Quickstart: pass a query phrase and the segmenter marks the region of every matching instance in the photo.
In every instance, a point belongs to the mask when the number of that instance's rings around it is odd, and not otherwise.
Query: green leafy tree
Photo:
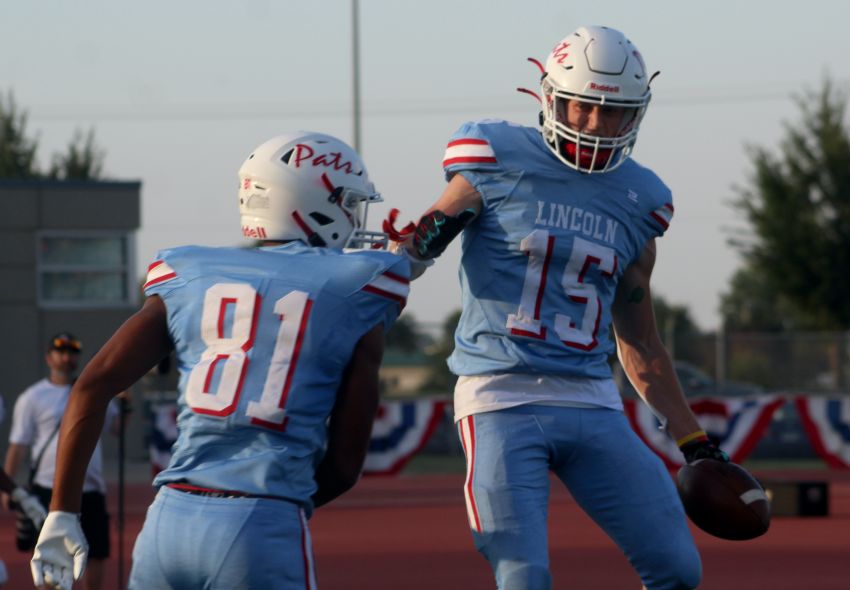
[[[387,348],[409,353],[413,353],[421,349],[425,344],[426,338],[422,333],[414,317],[408,313],[401,315],[386,334],[385,343]]]
[[[5,98],[0,94],[0,178],[15,179],[39,178],[35,156],[37,148],[37,141],[28,137],[26,132],[27,118],[26,112],[20,111],[14,99],[13,93],[9,91]]]
[[[669,351],[678,360],[687,360],[693,362],[697,362],[699,358],[695,345],[695,341],[700,334],[700,330],[693,320],[690,311],[686,306],[673,304],[657,294],[653,294],[653,307],[659,332]]]
[[[720,312],[724,322],[725,329],[729,332],[780,332],[793,329],[802,330],[818,330],[818,319],[796,306],[783,294],[771,286],[761,269],[746,266],[737,270],[730,280],[729,290],[721,296]]]
[[[433,392],[439,391],[449,393],[453,391],[457,377],[449,371],[446,361],[454,349],[454,336],[461,314],[461,310],[456,310],[445,318],[439,339],[428,350],[430,370],[430,375],[423,386],[423,390]]]
[[[91,180],[100,178],[102,171],[102,166],[105,152],[97,147],[94,137],[94,130],[90,129],[85,135],[79,128],[74,134],[65,153],[54,155],[49,176],[54,179],[71,180]]]
[[[802,323],[809,327],[828,330],[850,329],[850,255],[850,138],[845,121],[847,97],[827,79],[819,92],[811,92],[797,99],[802,115],[799,123],[786,125],[786,134],[776,155],[763,148],[750,148],[753,169],[748,186],[738,189],[739,197],[735,204],[744,214],[752,229],[752,235],[746,239],[733,239],[731,243],[742,252],[746,264],[740,274],[752,276],[736,276],[724,301],[724,314],[749,307],[752,311],[768,310],[778,314],[784,309],[794,311],[785,317],[787,329],[804,327],[793,323]],[[782,319],[750,326],[777,325]],[[755,313],[741,319],[761,317]],[[762,299],[747,303],[747,297]]]

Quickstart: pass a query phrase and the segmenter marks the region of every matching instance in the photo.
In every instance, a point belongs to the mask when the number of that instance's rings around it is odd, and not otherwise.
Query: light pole
[[[358,0],[352,0],[351,8],[352,12],[352,71],[353,127],[353,147],[359,154],[361,149],[360,110],[360,88],[359,55],[359,17]]]

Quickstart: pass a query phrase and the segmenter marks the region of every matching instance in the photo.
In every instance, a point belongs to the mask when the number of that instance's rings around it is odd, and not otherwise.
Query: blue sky
[[[582,24],[603,24],[623,30],[643,53],[649,69],[661,70],[633,157],[653,169],[673,188],[676,217],[660,244],[653,289],[672,302],[688,306],[701,328],[716,328],[718,299],[741,260],[727,242],[732,235],[745,236],[747,226],[729,204],[750,173],[746,145],[776,148],[786,123],[797,121],[799,110],[792,97],[818,88],[827,74],[843,89],[850,87],[848,71],[850,4],[819,0],[804,3],[750,2],[580,2],[481,0],[360,0],[362,121],[362,155],[386,202],[370,214],[374,222],[394,206],[411,219],[436,199],[443,187],[440,163],[446,139],[468,119],[503,118],[535,126],[537,108],[532,99],[513,90],[518,86],[536,87],[537,72],[525,57],[543,59],[556,42]],[[139,275],[158,249],[183,244],[235,245],[240,243],[235,172],[249,151],[270,136],[297,129],[318,130],[352,141],[349,0],[302,2],[251,0],[243,2],[56,0],[4,4],[0,27],[0,88],[13,90],[18,103],[29,111],[29,130],[40,138],[40,161],[46,165],[52,152],[62,150],[76,128],[95,128],[97,141],[106,151],[105,172],[110,178],[142,180],[142,227],[137,237]],[[455,243],[412,293],[408,309],[419,321],[438,322],[460,303],[456,277],[459,250]]]

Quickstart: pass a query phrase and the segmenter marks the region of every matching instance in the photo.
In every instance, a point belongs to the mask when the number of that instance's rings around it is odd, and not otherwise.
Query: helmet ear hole
[[[322,226],[328,225],[334,222],[334,220],[326,215],[319,212],[314,212],[309,213],[309,217],[310,217]]]

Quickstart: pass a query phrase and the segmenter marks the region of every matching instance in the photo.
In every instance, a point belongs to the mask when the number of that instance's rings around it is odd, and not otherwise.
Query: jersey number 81
[[[194,412],[224,418],[235,411],[249,364],[248,351],[253,347],[261,306],[261,297],[251,285],[238,283],[219,283],[210,287],[205,294],[201,323],[201,336],[207,347],[189,375],[186,390],[186,402]],[[285,426],[285,407],[312,304],[307,293],[295,290],[276,300],[273,310],[280,323],[271,360],[260,399],[248,402],[247,411],[252,423],[281,431]],[[216,392],[209,391],[217,369],[219,376]],[[225,321],[229,314],[231,320],[230,336],[225,336]]]

